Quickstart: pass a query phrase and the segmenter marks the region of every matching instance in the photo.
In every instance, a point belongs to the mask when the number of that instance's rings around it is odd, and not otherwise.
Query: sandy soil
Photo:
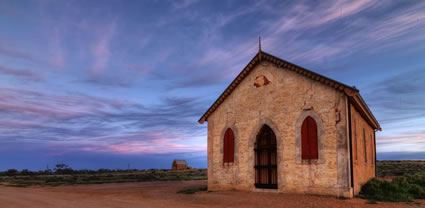
[[[28,207],[41,208],[58,207],[65,208],[72,207],[83,208],[102,207],[109,208],[107,207],[121,208],[142,207],[146,208],[155,207],[239,207],[243,208],[256,207],[284,207],[295,208],[299,207],[316,208],[328,208],[371,207],[376,208],[387,207],[391,208],[402,207],[425,207],[425,200],[419,201],[422,204],[391,203],[365,204],[366,200],[356,198],[348,200],[339,200],[333,197],[318,196],[294,194],[252,193],[230,191],[222,192],[200,192],[191,195],[177,194],[176,191],[188,188],[195,188],[206,185],[206,181],[181,181],[177,182],[148,182],[109,184],[91,185],[78,185],[51,187],[33,187],[21,188],[0,186],[0,208]]]

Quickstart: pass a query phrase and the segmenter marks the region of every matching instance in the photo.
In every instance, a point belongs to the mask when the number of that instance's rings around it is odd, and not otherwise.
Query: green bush
[[[14,176],[18,175],[19,172],[15,169],[8,169],[6,173],[5,174],[5,175],[10,176]]]
[[[33,172],[32,172],[27,169],[23,169],[21,172],[21,175],[26,176],[34,175],[33,174]]]
[[[204,187],[201,187],[193,189],[186,189],[178,191],[177,192],[177,193],[184,194],[193,194],[200,191],[207,191],[207,186],[202,186]]]
[[[344,196],[343,196],[336,197],[340,200],[347,200],[348,198]]]
[[[375,178],[368,181],[362,188],[360,194],[365,198],[371,200],[383,201],[398,202],[402,201],[409,202],[415,199],[425,199],[425,186],[422,185],[425,179],[416,177],[397,177],[399,178],[394,178],[391,182],[379,180]]]
[[[169,181],[192,180],[207,180],[207,169],[179,171],[169,170],[159,170],[153,169],[148,171],[144,170],[140,171],[138,170],[126,171],[119,170],[101,169],[96,171],[84,169],[85,170],[73,170],[66,165],[62,164],[58,164],[53,173],[51,170],[33,172],[28,170],[23,170],[19,172],[13,168],[8,171],[0,172],[0,182],[11,185],[24,186],[34,185],[51,186],[55,186],[65,184],[89,184],[112,183],[132,182],[151,181]],[[1,177],[3,176],[13,176],[11,177]]]
[[[371,199],[367,201],[366,204],[377,204],[377,202],[375,200]]]

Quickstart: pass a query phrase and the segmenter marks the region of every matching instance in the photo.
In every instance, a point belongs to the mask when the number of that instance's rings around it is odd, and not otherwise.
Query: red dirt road
[[[254,193],[238,192],[234,191],[218,192],[200,192],[191,195],[181,194],[177,194],[176,191],[188,188],[196,188],[206,185],[206,181],[177,181],[173,182],[150,182],[128,183],[89,185],[78,185],[51,187],[31,187],[21,188],[0,186],[0,208],[30,207],[37,208],[55,208],[59,207],[64,208],[91,208],[95,207],[110,208],[124,208],[141,207],[145,208],[168,207],[180,207],[184,208],[197,207],[239,207],[243,208],[258,207],[282,207],[295,208],[299,207],[316,208],[361,208],[366,207],[377,208],[390,207],[388,208],[409,207],[425,207],[425,200],[419,201],[422,204],[391,203],[365,204],[366,200],[359,199],[341,200],[331,197],[294,194]]]

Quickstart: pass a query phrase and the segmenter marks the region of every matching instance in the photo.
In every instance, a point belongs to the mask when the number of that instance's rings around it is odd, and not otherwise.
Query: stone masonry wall
[[[354,190],[354,194],[358,194],[360,192],[361,186],[365,184],[371,178],[375,177],[375,157],[374,153],[375,149],[374,142],[374,129],[366,122],[352,104],[351,106],[351,122],[352,132],[353,154],[353,168]],[[363,136],[363,129],[365,129],[365,139]],[[357,157],[355,156],[357,152]]]
[[[349,154],[347,135],[346,108],[346,98],[344,94],[330,87],[286,69],[281,69],[270,63],[264,61],[257,65],[224,102],[208,118],[208,189],[213,190],[227,190],[231,189],[249,191],[262,191],[254,187],[254,146],[256,135],[265,123],[272,128],[277,137],[278,185],[277,192],[304,193],[336,195],[341,195],[349,191]],[[312,116],[318,124],[319,160],[312,162],[302,161],[300,151],[300,127],[303,119],[308,116]],[[235,133],[235,162],[230,164],[223,164],[223,139],[224,131],[230,127]],[[259,76],[265,85],[257,88],[254,83]],[[264,82],[263,75],[270,83]]]

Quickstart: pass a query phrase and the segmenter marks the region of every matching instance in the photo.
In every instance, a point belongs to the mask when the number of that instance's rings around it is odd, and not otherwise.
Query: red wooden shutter
[[[227,129],[224,136],[223,147],[224,149],[223,162],[228,162],[228,129]]]
[[[229,128],[229,135],[228,139],[229,143],[228,144],[228,151],[229,149],[228,153],[229,157],[227,158],[229,159],[228,162],[234,162],[234,135],[233,131]]]
[[[308,150],[310,149],[308,139],[308,125],[306,120],[304,120],[302,126],[301,130],[302,140],[302,145],[301,143],[302,151],[302,159],[310,159],[310,152]]]
[[[310,117],[306,118],[308,119],[309,135],[310,151],[311,160],[312,159],[318,159],[318,142],[317,127],[316,122]]]
[[[313,118],[312,119],[309,115],[303,122],[301,130],[302,144],[302,159],[318,159],[318,142],[317,127],[316,123]]]
[[[225,132],[223,144],[224,145],[223,149],[224,148],[223,152],[224,152],[223,158],[223,162],[234,162],[234,136],[233,132],[229,127]]]

